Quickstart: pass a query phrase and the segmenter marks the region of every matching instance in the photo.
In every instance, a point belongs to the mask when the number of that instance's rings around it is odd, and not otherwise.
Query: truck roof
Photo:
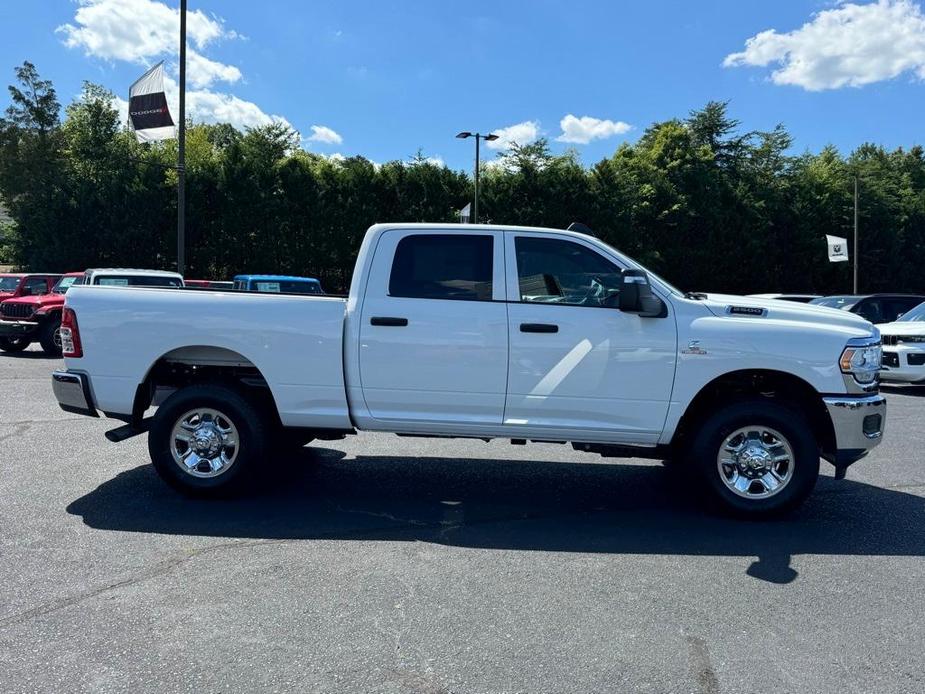
[[[44,277],[60,277],[63,273],[53,272],[1,272],[0,276],[7,277],[31,277],[35,276]]]
[[[305,282],[320,283],[318,279],[310,277],[300,276],[296,276],[264,274],[244,274],[233,277],[233,281],[253,281],[251,280],[261,281],[265,280],[270,281],[284,281]]]
[[[131,268],[95,268],[87,269],[84,273],[93,276],[103,274],[124,274],[161,276],[182,277],[179,273],[172,271]]]

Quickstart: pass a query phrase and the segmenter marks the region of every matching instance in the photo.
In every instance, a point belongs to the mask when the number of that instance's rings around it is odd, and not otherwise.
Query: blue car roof
[[[312,283],[320,283],[318,279],[309,277],[278,275],[238,275],[233,278],[236,281],[248,282],[251,281],[288,281]]]

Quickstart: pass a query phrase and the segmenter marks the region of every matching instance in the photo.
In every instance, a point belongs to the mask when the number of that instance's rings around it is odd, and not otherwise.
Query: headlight
[[[872,343],[868,340],[861,339],[857,340],[853,339],[849,341],[840,358],[839,363],[842,372],[853,376],[858,383],[866,384],[875,381],[878,372],[881,368],[882,360],[882,348],[879,342]]]
[[[906,336],[897,336],[896,340],[898,344],[925,343],[925,336],[914,336],[908,335]]]

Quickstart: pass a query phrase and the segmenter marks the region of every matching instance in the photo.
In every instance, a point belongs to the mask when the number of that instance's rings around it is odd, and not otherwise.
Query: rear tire
[[[168,485],[187,495],[201,497],[219,497],[242,492],[252,482],[268,451],[268,426],[260,412],[238,391],[222,385],[193,385],[178,390],[157,409],[148,437],[149,453],[155,470]]]
[[[27,348],[31,344],[31,340],[25,337],[0,337],[0,350],[10,353],[16,353],[21,352]]]
[[[60,336],[61,318],[60,314],[56,316],[50,317],[42,324],[39,334],[39,340],[43,350],[48,356],[60,356],[62,352],[61,340]]]
[[[725,510],[744,517],[757,518],[783,514],[798,507],[812,491],[818,478],[820,454],[814,434],[807,419],[799,409],[780,402],[763,399],[750,399],[725,406],[708,417],[694,435],[690,452],[693,464],[712,500]]]

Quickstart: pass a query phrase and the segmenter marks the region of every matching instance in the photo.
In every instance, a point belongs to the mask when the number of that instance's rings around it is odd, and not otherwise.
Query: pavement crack
[[[16,625],[47,614],[72,606],[114,590],[138,584],[154,578],[168,574],[178,567],[193,559],[213,552],[250,546],[287,542],[287,540],[260,540],[256,541],[237,541],[217,544],[186,551],[182,554],[157,563],[121,580],[95,587],[76,594],[55,599],[19,613],[0,619],[0,629]]]
[[[705,639],[698,637],[687,637],[690,652],[691,668],[698,682],[699,690],[702,694],[719,694],[719,680],[713,668],[708,648]]]
[[[3,435],[0,435],[0,441],[3,441],[9,438],[20,435],[28,431],[31,426],[31,422],[18,422],[12,425],[13,431]]]
[[[435,524],[424,521],[399,517],[386,512],[379,512],[348,508],[336,505],[336,510],[343,513],[355,514],[385,519],[404,524],[422,527],[430,527]]]

